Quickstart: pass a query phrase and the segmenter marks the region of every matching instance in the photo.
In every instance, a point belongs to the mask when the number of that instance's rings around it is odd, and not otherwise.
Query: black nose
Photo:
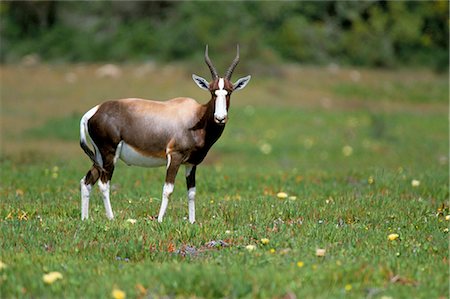
[[[216,123],[223,124],[226,122],[227,117],[226,116],[224,117],[215,117],[215,119]]]

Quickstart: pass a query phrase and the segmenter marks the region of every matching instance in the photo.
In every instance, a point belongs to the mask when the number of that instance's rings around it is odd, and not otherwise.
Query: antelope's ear
[[[234,91],[242,89],[247,85],[251,78],[250,74],[249,76],[244,77],[237,80],[233,85],[233,89]]]
[[[194,74],[193,73],[192,77],[195,83],[201,88],[205,90],[209,90],[209,82],[205,79],[201,77]]]

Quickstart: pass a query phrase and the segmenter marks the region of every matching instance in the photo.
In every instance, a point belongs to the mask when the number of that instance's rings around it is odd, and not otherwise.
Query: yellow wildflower
[[[302,261],[298,261],[297,263],[297,267],[302,268],[304,266],[304,262]]]
[[[389,241],[393,241],[399,238],[399,234],[393,233],[388,235],[388,239]]]
[[[17,216],[18,220],[28,220],[27,212],[26,212],[22,210],[18,210],[18,214]]]
[[[264,143],[260,145],[260,150],[262,153],[267,155],[271,153],[272,151],[272,146],[268,143]]]
[[[10,212],[5,218],[5,220],[12,219],[14,218],[13,213],[14,212]]]
[[[450,221],[450,215],[446,215],[445,218],[445,220]]]
[[[347,145],[343,147],[342,150],[343,155],[347,157],[352,155],[353,151],[353,148],[351,146]]]
[[[286,199],[288,196],[289,195],[285,192],[279,192],[278,194],[277,192],[277,197],[280,199]]]
[[[43,281],[47,284],[53,284],[56,280],[63,279],[63,275],[59,272],[55,271],[43,275]]]
[[[114,288],[111,294],[112,298],[117,299],[125,299],[126,297],[126,293],[123,291],[117,288]]]
[[[411,182],[412,187],[418,187],[420,185],[420,181],[415,179],[414,178]]]
[[[272,254],[273,254],[277,251],[273,248],[272,248],[268,251]]]
[[[348,292],[352,290],[352,285],[351,284],[347,284],[346,286],[345,284],[345,291],[347,291]]]
[[[53,179],[57,179],[58,178],[58,174],[59,170],[58,166],[54,166],[52,169],[52,173],[51,176]]]
[[[263,238],[262,237],[261,242],[263,245],[266,245],[271,241],[267,238]]]

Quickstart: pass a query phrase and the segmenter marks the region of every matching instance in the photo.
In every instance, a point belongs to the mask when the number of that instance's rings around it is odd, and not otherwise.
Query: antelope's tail
[[[96,106],[83,115],[80,122],[80,145],[86,154],[94,164],[96,166],[100,168],[101,169],[103,169],[102,165],[102,161],[99,161],[98,157],[97,150],[89,135],[88,126],[88,122],[90,118],[94,115],[98,108],[98,106]],[[94,146],[94,151],[92,151],[88,144],[87,139],[88,136],[90,141]]]

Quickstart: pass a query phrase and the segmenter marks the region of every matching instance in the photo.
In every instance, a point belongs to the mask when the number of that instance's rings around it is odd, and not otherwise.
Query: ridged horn
[[[211,73],[212,79],[214,80],[218,78],[218,74],[210,59],[208,55],[208,45],[206,45],[205,56],[205,61],[209,68]]]
[[[237,51],[236,56],[232,63],[228,69],[226,73],[226,74],[225,78],[229,80],[231,79],[231,76],[235,68],[239,62],[239,43],[237,46]]]

